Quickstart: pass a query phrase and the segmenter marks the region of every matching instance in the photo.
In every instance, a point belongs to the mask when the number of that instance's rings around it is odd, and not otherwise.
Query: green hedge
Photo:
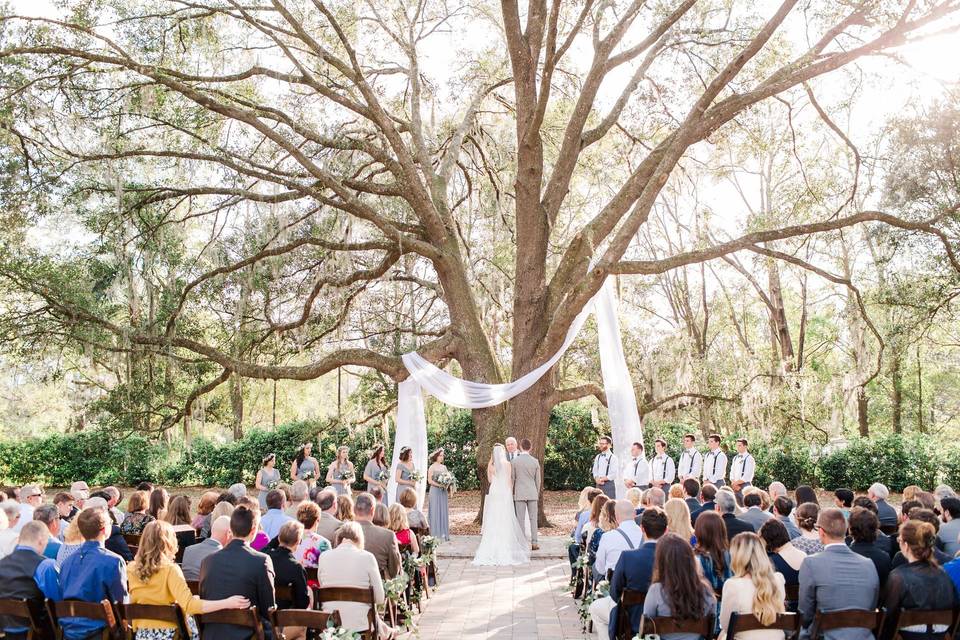
[[[92,430],[67,435],[61,434],[0,443],[0,480],[11,483],[39,482],[60,487],[80,478],[94,485],[116,484],[131,485],[147,480],[173,485],[227,486],[240,481],[251,485],[264,453],[276,452],[284,473],[298,446],[305,441],[315,442],[314,454],[323,466],[331,461],[339,444],[349,445],[353,462],[362,470],[369,450],[384,437],[378,428],[353,428],[335,421],[285,423],[272,431],[254,430],[237,442],[217,443],[198,438],[187,451],[138,436],[120,438],[106,431]],[[960,488],[960,447],[941,448],[922,438],[898,435],[884,435],[869,439],[854,439],[846,447],[817,456],[808,443],[783,439],[768,446],[753,438],[751,449],[757,461],[756,485],[765,486],[778,479],[791,488],[805,483],[829,489],[843,487],[861,491],[879,480],[895,492],[912,483],[930,489],[939,481]],[[546,489],[579,489],[591,483],[590,468],[599,431],[586,407],[571,403],[556,407],[551,414],[544,463]],[[450,410],[431,422],[428,432],[429,447],[445,447],[447,465],[457,477],[462,489],[476,489],[476,435],[469,411]],[[644,436],[648,457],[654,449],[652,440],[661,436],[670,443],[669,452],[678,459],[682,435],[691,428],[681,423],[649,424]],[[733,437],[723,444],[733,449]]]

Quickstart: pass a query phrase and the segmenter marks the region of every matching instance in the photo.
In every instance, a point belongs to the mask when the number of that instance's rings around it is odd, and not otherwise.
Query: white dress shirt
[[[724,479],[726,475],[727,458],[724,452],[719,449],[709,451],[705,454],[703,462],[703,483],[709,482],[715,484],[719,481]]]
[[[615,478],[619,463],[616,455],[608,451],[608,452],[599,454],[595,457],[592,469],[592,475],[595,479],[599,477],[607,477],[612,480]]]
[[[651,481],[658,481],[662,480],[668,484],[672,484],[676,474],[675,464],[672,458],[665,454],[659,454],[653,457],[650,462],[651,472]]]
[[[742,454],[738,454],[733,458],[730,471],[730,481],[733,482],[740,480],[752,484],[754,476],[756,464],[755,460],[751,454],[749,452]]]
[[[594,565],[594,569],[601,575],[605,577],[608,569],[614,569],[622,552],[640,547],[643,541],[642,531],[634,520],[628,520],[620,524],[617,530],[604,532],[600,539]],[[631,541],[632,546],[628,545],[627,538]],[[620,532],[626,533],[626,538]]]
[[[689,449],[685,449],[681,455],[678,466],[678,473],[680,478],[684,479],[688,477],[700,478],[703,466],[703,457],[701,453],[694,448]]]
[[[624,465],[622,472],[622,476],[624,480],[632,480],[636,486],[644,488],[650,483],[650,471],[649,464],[642,455],[637,457],[631,457]]]

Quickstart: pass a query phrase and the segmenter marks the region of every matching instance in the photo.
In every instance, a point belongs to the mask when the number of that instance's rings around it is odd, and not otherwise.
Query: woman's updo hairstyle
[[[796,515],[797,523],[802,530],[811,531],[815,529],[820,509],[818,505],[813,503],[808,502],[800,505],[796,510]]]
[[[900,527],[899,535],[901,543],[906,544],[913,556],[919,561],[935,563],[934,550],[936,544],[937,536],[935,529],[930,523],[914,520],[909,520]]]

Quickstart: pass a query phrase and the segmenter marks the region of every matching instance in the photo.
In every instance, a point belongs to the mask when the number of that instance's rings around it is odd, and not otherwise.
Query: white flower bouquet
[[[440,485],[452,492],[456,490],[457,485],[457,481],[454,475],[448,471],[440,472],[434,475],[433,480],[436,484]]]

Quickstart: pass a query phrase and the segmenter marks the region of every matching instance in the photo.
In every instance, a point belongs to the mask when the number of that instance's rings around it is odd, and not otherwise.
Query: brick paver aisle
[[[467,558],[439,559],[440,588],[427,600],[419,624],[421,640],[477,640],[486,639],[509,640],[537,640],[573,638],[583,638],[575,602],[568,591],[569,564],[561,559],[539,559],[519,567],[474,567]]]

